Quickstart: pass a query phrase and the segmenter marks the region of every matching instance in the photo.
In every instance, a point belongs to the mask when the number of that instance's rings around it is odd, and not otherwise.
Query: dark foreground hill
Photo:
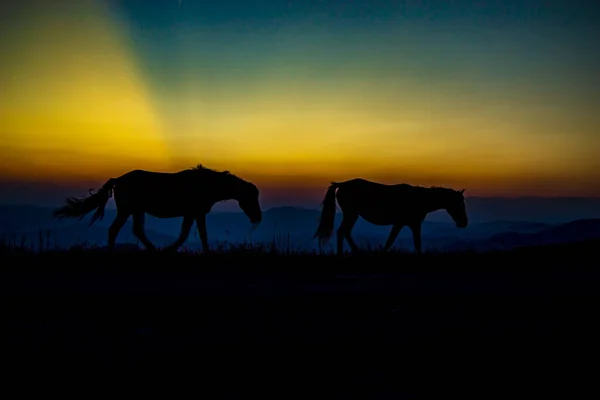
[[[241,250],[223,254],[181,254],[118,253],[111,255],[101,251],[81,251],[34,254],[10,251],[2,254],[0,284],[3,303],[3,362],[30,377],[70,368],[88,371],[165,374],[176,370],[191,373],[196,390],[214,390],[241,398],[268,391],[287,398],[294,395],[371,398],[415,398],[434,392],[481,394],[479,385],[488,384],[486,393],[514,393],[512,387],[538,394],[556,390],[537,385],[536,375],[542,374],[545,384],[568,370],[582,375],[590,372],[579,359],[596,359],[598,347],[598,319],[600,278],[598,240],[576,244],[526,248],[494,253],[427,254],[419,258],[406,254],[344,256],[290,255]],[[503,375],[490,372],[492,368],[504,370]]]

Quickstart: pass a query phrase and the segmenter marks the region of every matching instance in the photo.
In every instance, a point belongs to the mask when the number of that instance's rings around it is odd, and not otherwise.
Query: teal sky
[[[113,11],[127,22],[132,48],[139,60],[138,65],[163,108],[178,108],[191,96],[209,109],[237,106],[232,99],[247,103],[270,96],[269,90],[303,94],[303,101],[314,93],[347,93],[353,97],[364,96],[359,106],[380,111],[385,106],[393,113],[397,103],[409,103],[413,89],[428,102],[414,101],[417,108],[437,104],[448,109],[455,107],[460,114],[470,107],[476,113],[478,108],[505,110],[506,118],[527,111],[548,114],[555,110],[567,117],[556,122],[571,126],[575,137],[587,141],[597,132],[596,112],[600,99],[597,72],[600,68],[600,49],[595,38],[600,37],[600,7],[592,1],[555,1],[551,0],[511,1],[312,1],[258,1],[250,0],[209,2],[185,1],[114,1]],[[309,99],[297,107],[312,107]],[[315,104],[326,100],[313,95]],[[369,102],[369,96],[382,100]]]
[[[415,79],[447,81],[448,78],[476,82],[480,79],[490,79],[495,82],[545,85],[551,73],[560,84],[586,83],[599,63],[597,43],[599,7],[590,1],[387,1],[255,1],[251,0],[208,2],[192,1],[159,1],[115,1],[113,10],[128,21],[135,52],[158,90],[176,91],[181,77],[173,72],[192,72],[205,80],[217,84],[251,84],[253,79],[262,80],[265,73],[282,68],[280,75],[299,76],[325,81],[342,75],[370,77],[378,81],[381,75],[392,77],[406,72]]]
[[[359,176],[378,181],[469,187],[473,195],[600,195],[594,183],[600,179],[600,135],[598,75],[600,68],[600,3],[588,0],[470,1],[344,1],[308,0],[288,1],[112,0],[50,1],[4,2],[0,16],[0,48],[7,63],[0,68],[0,144],[12,158],[0,163],[2,180],[67,181],[92,185],[133,168],[175,170],[201,162],[218,169],[229,169],[253,180],[274,196],[320,193],[327,182]],[[69,166],[58,161],[69,158]]]

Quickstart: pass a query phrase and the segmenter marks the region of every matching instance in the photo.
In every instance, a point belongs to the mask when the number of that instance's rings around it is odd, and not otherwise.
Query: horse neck
[[[223,177],[222,179],[218,180],[216,186],[217,188],[216,195],[220,199],[217,201],[234,200],[239,201],[239,195],[241,183],[232,177]]]
[[[199,174],[195,171],[186,171],[187,175],[185,175],[186,184],[194,185],[197,191],[196,195],[204,196],[208,195],[211,200],[215,202],[230,200],[237,200],[237,186],[235,181],[229,177],[207,174]]]
[[[447,208],[447,200],[443,193],[436,189],[430,188],[426,188],[423,194],[423,204],[425,208],[427,213],[428,213]]]

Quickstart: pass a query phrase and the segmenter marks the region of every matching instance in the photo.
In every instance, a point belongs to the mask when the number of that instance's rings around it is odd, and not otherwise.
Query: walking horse
[[[117,215],[108,230],[108,249],[113,250],[118,233],[131,215],[133,219],[133,232],[148,250],[156,249],[146,235],[144,229],[145,213],[160,218],[184,217],[180,234],[177,240],[164,249],[176,251],[185,241],[195,220],[204,251],[209,251],[206,224],[206,217],[215,203],[231,199],[236,200],[242,210],[255,227],[262,221],[262,213],[259,202],[259,191],[255,185],[236,176],[227,171],[216,171],[199,165],[193,168],[173,173],[156,172],[141,170],[130,171],[116,178],[111,178],[95,193],[90,192],[90,196],[82,199],[68,198],[65,205],[53,211],[54,218],[82,218],[90,212],[96,210],[90,222],[90,226],[97,220],[103,218],[105,206],[110,197],[114,196],[117,211]]]
[[[358,178],[338,183],[333,181],[325,194],[319,225],[313,239],[318,238],[321,245],[329,241],[333,233],[336,205],[336,198],[343,215],[343,219],[337,231],[337,254],[343,254],[343,240],[347,240],[353,252],[359,251],[351,235],[351,232],[359,216],[373,224],[381,226],[393,226],[383,250],[386,253],[393,244],[402,228],[407,225],[412,231],[413,235],[415,252],[421,254],[421,226],[427,214],[434,211],[442,209],[446,210],[459,228],[467,228],[468,222],[463,193],[465,191],[439,187],[428,188],[403,184],[387,185]]]

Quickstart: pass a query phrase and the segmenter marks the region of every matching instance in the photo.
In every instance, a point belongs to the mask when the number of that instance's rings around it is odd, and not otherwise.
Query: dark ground
[[[236,253],[211,255],[119,254],[112,256],[99,252],[50,253],[35,255],[6,252],[1,257],[3,362],[14,375],[24,377],[42,376],[72,369],[98,378],[101,370],[105,385],[114,381],[103,376],[164,376],[173,371],[191,377],[197,389],[237,394],[233,398],[247,398],[254,390],[274,392],[285,398],[304,392],[310,396],[376,398],[416,398],[432,391],[446,393],[442,396],[471,394],[484,399],[500,393],[531,397],[565,388],[570,397],[596,380],[600,272],[598,242],[481,255],[471,254],[426,255],[420,259],[405,255],[344,257]],[[566,379],[574,373],[579,383]],[[158,383],[148,377],[145,386]]]

